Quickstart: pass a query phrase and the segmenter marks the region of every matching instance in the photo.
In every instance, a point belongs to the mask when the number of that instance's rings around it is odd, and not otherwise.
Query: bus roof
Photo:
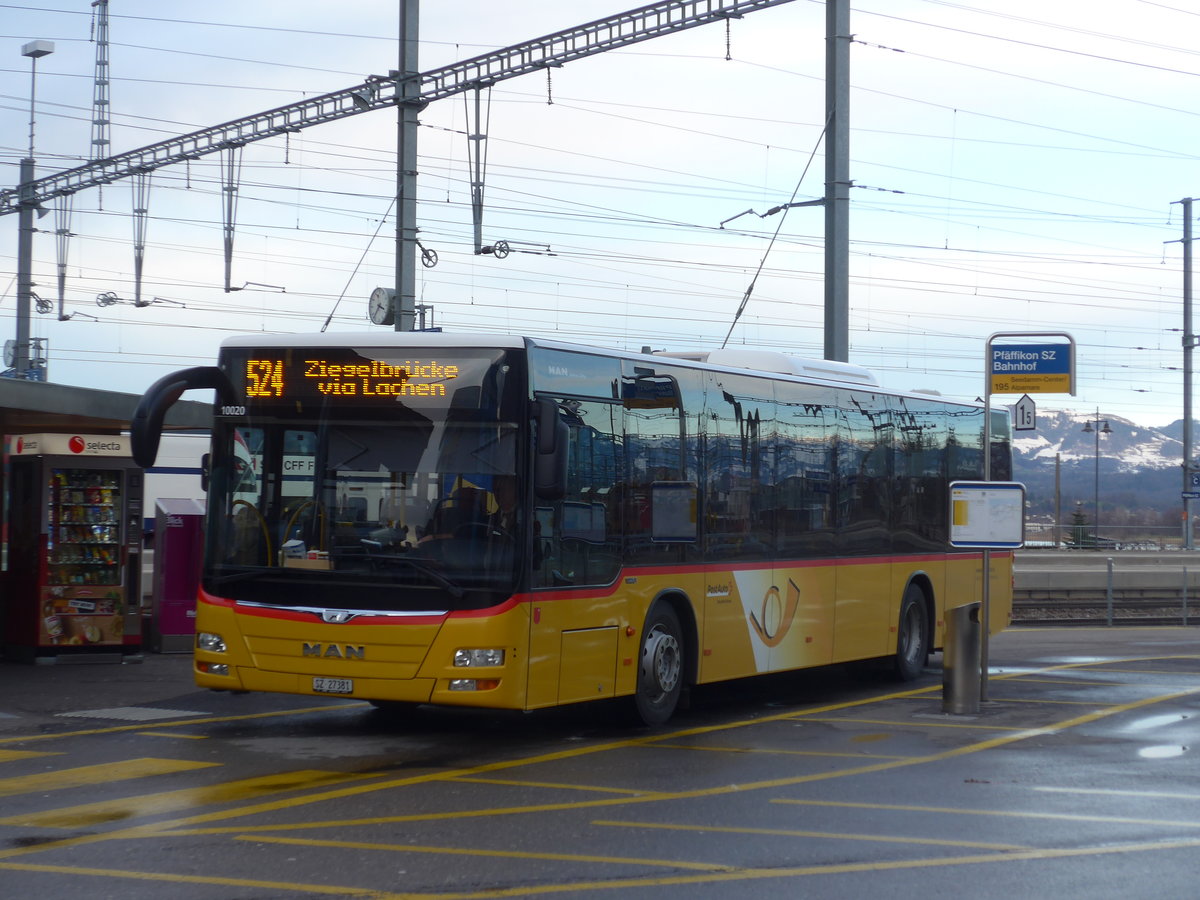
[[[794,356],[780,352],[740,348],[687,351],[627,351],[572,342],[494,333],[401,332],[380,329],[369,331],[288,334],[249,334],[230,337],[222,341],[222,348],[261,347],[390,347],[435,350],[455,347],[521,349],[533,346],[566,351],[590,353],[617,358],[638,357],[674,361],[706,368],[716,367],[766,376],[778,375],[852,386],[898,395],[921,397],[968,406],[983,406],[977,402],[949,401],[933,391],[885,389],[869,369],[849,363]]]
[[[436,349],[455,347],[479,348],[492,347],[518,349],[526,347],[526,339],[516,335],[425,332],[400,332],[381,329],[376,331],[272,334],[248,334],[229,337],[222,341],[221,347],[281,348],[292,347],[352,347],[356,346],[422,348]]]

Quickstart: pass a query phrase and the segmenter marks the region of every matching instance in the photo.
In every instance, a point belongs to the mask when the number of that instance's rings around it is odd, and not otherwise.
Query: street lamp
[[[21,51],[22,55],[31,59],[30,121],[29,144],[29,151],[28,155],[31,159],[34,154],[35,102],[36,90],[36,74],[37,60],[54,52],[54,43],[46,40],[34,40],[23,45]]]
[[[30,311],[33,294],[32,267],[32,245],[35,204],[31,198],[34,179],[34,142],[36,79],[37,60],[52,53],[55,45],[51,41],[35,40],[22,45],[21,54],[31,59],[29,149],[28,156],[19,162],[19,186],[16,332],[14,346],[13,370],[16,378],[23,379],[38,374],[31,372]]]
[[[1083,433],[1095,433],[1095,455],[1094,506],[1094,534],[1095,548],[1100,550],[1099,535],[1099,473],[1100,439],[1101,434],[1111,434],[1111,429],[1107,419],[1102,421],[1097,407],[1094,419],[1089,419],[1082,428]]]

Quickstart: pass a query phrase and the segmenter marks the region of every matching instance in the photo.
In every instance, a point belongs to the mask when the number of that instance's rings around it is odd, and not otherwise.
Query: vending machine
[[[140,653],[142,640],[141,589],[143,471],[132,461],[128,436],[48,433],[6,436],[5,520],[7,537],[3,635],[6,656],[48,662],[88,657],[105,657],[116,662]]]

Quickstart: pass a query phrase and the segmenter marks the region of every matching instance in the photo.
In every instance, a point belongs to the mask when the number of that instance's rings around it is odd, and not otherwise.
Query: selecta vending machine
[[[140,653],[142,640],[141,589],[143,471],[132,461],[128,436],[50,433],[6,436],[6,557],[3,637],[6,657],[45,662],[104,655],[115,661]]]

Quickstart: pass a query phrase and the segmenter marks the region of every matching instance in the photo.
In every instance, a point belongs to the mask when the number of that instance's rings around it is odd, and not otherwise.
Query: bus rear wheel
[[[898,625],[897,646],[894,662],[894,674],[899,681],[912,681],[920,675],[926,664],[930,650],[927,608],[923,591],[916,585],[910,584],[906,589],[902,599]]]
[[[636,690],[634,701],[638,717],[647,725],[660,725],[669,720],[677,707],[682,692],[684,671],[684,648],[679,618],[670,606],[661,603],[653,607],[647,618],[643,632]]]

